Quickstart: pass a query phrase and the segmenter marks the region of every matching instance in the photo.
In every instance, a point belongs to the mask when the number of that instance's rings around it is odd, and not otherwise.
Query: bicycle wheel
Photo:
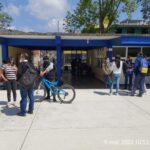
[[[37,89],[34,90],[34,95],[35,101],[41,101],[45,99],[46,93],[46,89],[42,82],[40,82],[37,88]]]
[[[66,84],[62,85],[59,89],[58,94],[58,99],[63,103],[70,103],[74,100],[76,95],[75,90],[71,85]]]

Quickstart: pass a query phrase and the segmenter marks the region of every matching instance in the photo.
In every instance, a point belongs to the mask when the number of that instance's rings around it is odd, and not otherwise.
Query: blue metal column
[[[112,60],[113,55],[112,48],[113,47],[109,48],[108,47],[107,56],[111,62]]]
[[[56,65],[57,69],[56,67],[57,71],[57,79],[60,80],[62,76],[62,69],[61,71],[62,63],[62,55],[61,42],[61,37],[60,36],[56,36],[55,42],[56,46],[57,56],[57,63],[56,61],[57,64]]]
[[[3,62],[8,60],[8,46],[4,44],[2,44],[2,60]]]

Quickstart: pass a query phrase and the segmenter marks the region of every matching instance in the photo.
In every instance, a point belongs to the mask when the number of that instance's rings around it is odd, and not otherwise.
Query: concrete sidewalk
[[[108,90],[96,89],[89,89],[87,90],[76,90],[77,95],[75,101],[71,104],[64,104],[49,102],[48,101],[38,102],[35,103],[35,110],[33,115],[28,115],[25,117],[20,117],[15,115],[20,109],[16,107],[6,108],[6,91],[0,91],[0,150],[149,150],[150,148],[150,90],[148,90],[148,94],[141,98],[137,97],[131,97],[127,95],[127,91],[121,92],[121,96],[114,96],[116,95],[108,96]],[[18,90],[18,107],[19,105],[20,95]]]

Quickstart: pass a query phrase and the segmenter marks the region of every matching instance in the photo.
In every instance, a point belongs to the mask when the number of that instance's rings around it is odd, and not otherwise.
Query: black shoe
[[[25,114],[24,114],[20,112],[16,114],[19,116],[25,117],[27,115]]]
[[[139,94],[136,96],[140,97],[143,97],[143,94]]]
[[[56,99],[53,99],[53,102],[56,102]]]
[[[45,99],[50,99],[50,96],[46,96],[48,97],[45,97]]]
[[[30,114],[33,114],[33,111],[29,111],[26,113]]]

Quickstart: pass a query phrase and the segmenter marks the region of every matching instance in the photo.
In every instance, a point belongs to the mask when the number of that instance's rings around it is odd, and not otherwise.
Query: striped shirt
[[[16,80],[16,76],[17,68],[15,65],[13,66],[6,64],[7,65],[3,65],[3,69],[5,74],[5,77],[9,80]]]

